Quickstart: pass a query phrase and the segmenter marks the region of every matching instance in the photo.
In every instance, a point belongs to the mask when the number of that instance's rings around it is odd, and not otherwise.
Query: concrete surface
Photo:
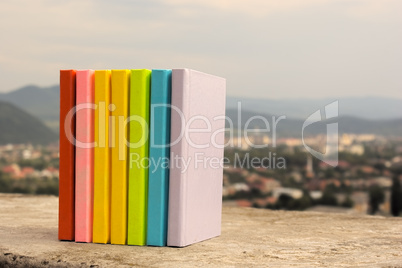
[[[184,248],[167,248],[107,245],[61,242],[57,241],[57,220],[58,198],[48,196],[33,196],[0,194],[0,267],[29,266],[49,267],[90,266],[94,267],[117,266],[192,267],[196,266],[233,267],[291,267],[341,267],[345,266],[358,267],[402,267],[402,218],[386,218],[378,216],[363,216],[310,212],[295,212],[275,211],[246,208],[224,207],[223,213],[222,236]]]

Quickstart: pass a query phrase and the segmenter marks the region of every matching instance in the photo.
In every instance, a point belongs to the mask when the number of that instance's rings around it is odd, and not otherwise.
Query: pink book
[[[92,242],[93,208],[93,148],[92,142],[94,141],[94,110],[91,106],[94,102],[94,70],[81,70],[76,72],[76,150],[75,199],[75,242]]]
[[[220,235],[221,231],[222,189],[223,168],[222,164],[224,139],[225,115],[226,79],[187,69],[172,69],[172,88],[171,103],[173,107],[171,114],[171,148],[169,194],[168,232],[167,245],[171,246],[182,247]]]

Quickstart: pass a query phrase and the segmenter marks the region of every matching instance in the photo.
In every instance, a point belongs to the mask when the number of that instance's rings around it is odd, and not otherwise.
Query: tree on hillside
[[[12,187],[11,186],[12,181],[10,177],[6,174],[1,171],[0,172],[0,192],[3,193],[8,193],[10,192]]]
[[[277,202],[277,204],[278,208],[283,209],[287,209],[287,210],[291,209],[291,208],[293,204],[294,199],[289,195],[285,194],[281,194],[278,199]]]
[[[383,189],[380,186],[376,185],[372,185],[369,189],[369,214],[374,215],[379,209],[379,205],[384,202],[385,196]]]
[[[326,188],[323,193],[322,196],[318,202],[318,203],[322,205],[333,206],[337,206],[338,204],[336,197],[334,193],[331,189],[331,188],[326,187]]]
[[[391,190],[391,212],[393,216],[399,216],[400,213],[402,209],[402,190],[400,181],[398,176],[397,175],[393,177],[393,182]]]

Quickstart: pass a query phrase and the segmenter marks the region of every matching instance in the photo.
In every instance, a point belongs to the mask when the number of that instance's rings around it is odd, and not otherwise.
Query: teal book
[[[166,246],[167,240],[168,203],[169,181],[169,158],[170,150],[169,146],[170,140],[170,114],[171,92],[171,70],[152,70],[151,81],[151,94],[150,101],[151,105],[150,116],[149,171],[148,200],[147,240],[147,245],[158,246]]]

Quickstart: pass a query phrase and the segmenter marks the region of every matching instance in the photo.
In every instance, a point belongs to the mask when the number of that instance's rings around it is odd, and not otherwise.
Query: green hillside
[[[24,111],[12,104],[0,100],[0,144],[17,143],[48,144],[46,143],[54,142],[58,140],[57,134],[50,129],[45,125],[40,120]]]
[[[29,85],[7,93],[0,93],[0,100],[8,102],[13,104],[43,121],[43,122],[55,132],[58,133],[59,119],[59,85],[48,87],[40,87],[32,85]]]

